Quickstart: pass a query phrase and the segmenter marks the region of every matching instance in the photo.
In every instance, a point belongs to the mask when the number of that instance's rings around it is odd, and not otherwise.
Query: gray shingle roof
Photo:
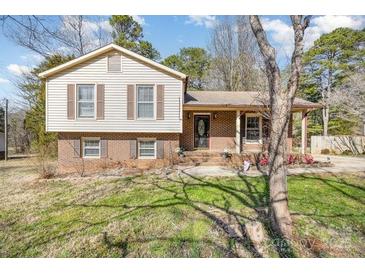
[[[197,106],[201,105],[208,106],[210,105],[215,106],[224,106],[228,107],[243,106],[263,106],[264,103],[269,101],[266,96],[266,100],[263,95],[259,92],[247,91],[243,92],[239,91],[235,92],[225,91],[187,91],[185,94],[184,105],[191,106]],[[295,98],[293,107],[297,107],[320,108],[320,104],[307,101],[303,99],[299,98]]]

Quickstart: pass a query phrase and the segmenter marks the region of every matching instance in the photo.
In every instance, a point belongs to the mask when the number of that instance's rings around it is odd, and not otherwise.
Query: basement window
[[[100,156],[100,139],[98,138],[84,138],[83,141],[83,157],[86,158],[99,158]]]
[[[145,159],[155,159],[156,157],[156,141],[154,140],[139,140],[138,143],[138,158]]]

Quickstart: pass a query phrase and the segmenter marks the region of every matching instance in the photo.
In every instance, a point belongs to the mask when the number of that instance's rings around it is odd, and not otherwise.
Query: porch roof
[[[184,99],[184,107],[220,107],[237,109],[238,108],[260,108],[264,106],[268,99],[259,92],[249,91],[237,91],[233,92],[229,91],[186,91]],[[300,98],[295,98],[293,108],[298,109],[314,109],[321,108],[321,104],[310,102]]]

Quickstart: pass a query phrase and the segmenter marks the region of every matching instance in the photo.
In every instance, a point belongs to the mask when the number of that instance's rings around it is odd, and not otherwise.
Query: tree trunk
[[[328,131],[329,115],[329,108],[326,104],[325,108],[324,106],[322,110],[323,122],[323,136],[328,136]]]
[[[295,35],[294,39],[295,45],[291,61],[291,72],[286,89],[282,87],[281,82],[280,70],[276,62],[276,55],[275,50],[269,43],[258,16],[250,16],[250,24],[259,45],[260,50],[264,58],[269,85],[270,105],[271,122],[269,150],[269,177],[270,199],[270,207],[269,209],[271,222],[276,232],[287,238],[291,238],[292,234],[292,223],[288,205],[287,176],[287,168],[286,164],[287,152],[287,142],[288,126],[292,106],[299,83],[299,77],[301,69],[301,61],[303,53],[303,43],[304,31],[309,23],[309,18],[305,17],[303,22],[302,16],[291,16],[292,23]]]
[[[287,101],[285,98],[284,94],[279,94],[273,98],[271,114],[271,125],[269,151],[269,175],[270,197],[270,210],[269,210],[271,222],[275,230],[284,236],[289,237],[292,235],[292,223],[290,213],[288,207],[287,175],[287,168],[286,164],[287,152],[287,140],[289,116],[290,112]]]

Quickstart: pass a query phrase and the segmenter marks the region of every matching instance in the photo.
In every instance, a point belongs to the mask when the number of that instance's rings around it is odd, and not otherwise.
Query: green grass
[[[264,217],[255,209],[267,207],[268,198],[268,188],[264,177],[206,178],[177,177],[173,179],[163,179],[156,176],[131,177],[118,180],[77,180],[69,181],[59,180],[28,183],[16,183],[2,182],[0,197],[0,257],[227,257],[244,256],[251,257],[258,256],[247,235],[241,234],[237,237],[232,236],[226,227],[242,226],[251,221],[261,221],[266,229],[265,249],[270,256],[327,257],[363,257],[365,248],[364,242],[365,222],[365,175],[305,175],[289,177],[289,204],[294,223],[294,241],[289,243],[285,252],[278,247],[278,240],[271,232]]]

